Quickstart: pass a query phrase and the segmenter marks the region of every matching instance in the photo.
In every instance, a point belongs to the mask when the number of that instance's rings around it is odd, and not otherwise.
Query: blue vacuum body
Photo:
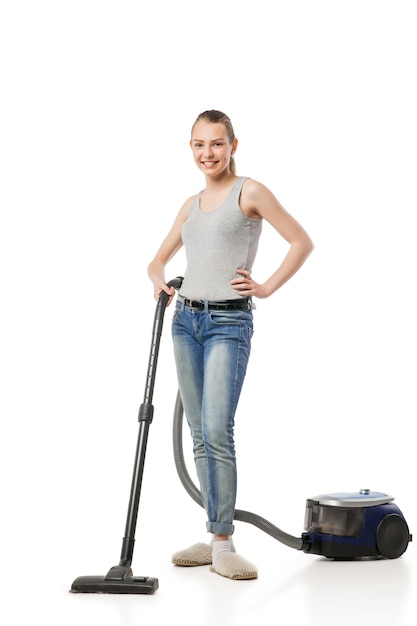
[[[406,550],[412,537],[402,512],[393,502],[393,497],[383,493],[363,489],[356,493],[336,493],[317,496],[307,500],[306,505],[304,531],[302,537],[304,551],[310,553],[324,556],[328,558],[345,560],[366,557],[393,559],[400,557]]]

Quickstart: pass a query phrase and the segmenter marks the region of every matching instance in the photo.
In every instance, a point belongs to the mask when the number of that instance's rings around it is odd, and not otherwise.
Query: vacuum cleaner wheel
[[[381,555],[388,559],[394,559],[400,557],[406,550],[410,539],[409,528],[404,518],[397,514],[389,514],[380,521],[376,533],[376,541],[377,547]]]

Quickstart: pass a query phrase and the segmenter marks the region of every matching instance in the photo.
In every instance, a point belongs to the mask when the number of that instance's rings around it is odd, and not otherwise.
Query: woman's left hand
[[[237,269],[237,272],[240,276],[230,281],[232,287],[243,297],[251,296],[255,296],[259,298],[265,298],[269,294],[263,293],[263,286],[259,284],[253,280],[249,271],[242,269]]]

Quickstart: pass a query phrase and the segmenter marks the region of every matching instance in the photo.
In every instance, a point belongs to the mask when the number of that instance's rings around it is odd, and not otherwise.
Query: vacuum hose
[[[178,392],[175,405],[173,428],[173,440],[174,456],[177,472],[182,483],[187,492],[195,501],[198,505],[203,506],[202,500],[200,492],[193,482],[188,472],[184,458],[182,441],[183,419],[183,407],[180,393]],[[306,549],[302,538],[291,536],[260,516],[256,514],[243,510],[235,509],[234,520],[250,523],[270,535],[277,540],[289,547],[299,550]]]

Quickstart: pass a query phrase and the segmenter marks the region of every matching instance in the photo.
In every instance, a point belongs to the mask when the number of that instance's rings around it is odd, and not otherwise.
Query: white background
[[[209,573],[207,569],[185,570],[171,566],[170,554],[189,543],[206,540],[204,512],[187,496],[176,475],[171,448],[171,425],[176,389],[169,331],[171,309],[163,331],[135,549],[134,573],[159,577],[160,589],[151,597],[69,595],[70,583],[81,574],[103,574],[119,560],[137,433],[137,412],[143,396],[155,303],[146,268],[185,198],[205,185],[193,163],[188,144],[191,125],[200,111],[216,107],[230,115],[240,142],[236,158],[239,173],[264,182],[312,236],[316,249],[298,275],[269,300],[258,301],[252,357],[238,415],[236,433],[239,470],[239,507],[256,512],[295,536],[302,532],[306,497],[333,491],[354,491],[366,487],[393,495],[413,531],[416,527],[415,462],[416,249],[415,244],[416,175],[415,2],[402,0],[190,1],[131,2],[106,0],[38,1],[3,0],[0,10],[1,300],[1,613],[6,624],[136,624],[141,618],[207,624],[297,623],[314,624],[415,624],[416,557],[413,543],[401,560],[367,563],[337,563],[294,552],[253,527],[238,522],[235,536],[238,549],[259,566],[259,580],[239,584]],[[283,241],[265,225],[254,275],[260,282],[275,270],[286,251]],[[184,273],[182,251],[167,269],[167,279]]]

